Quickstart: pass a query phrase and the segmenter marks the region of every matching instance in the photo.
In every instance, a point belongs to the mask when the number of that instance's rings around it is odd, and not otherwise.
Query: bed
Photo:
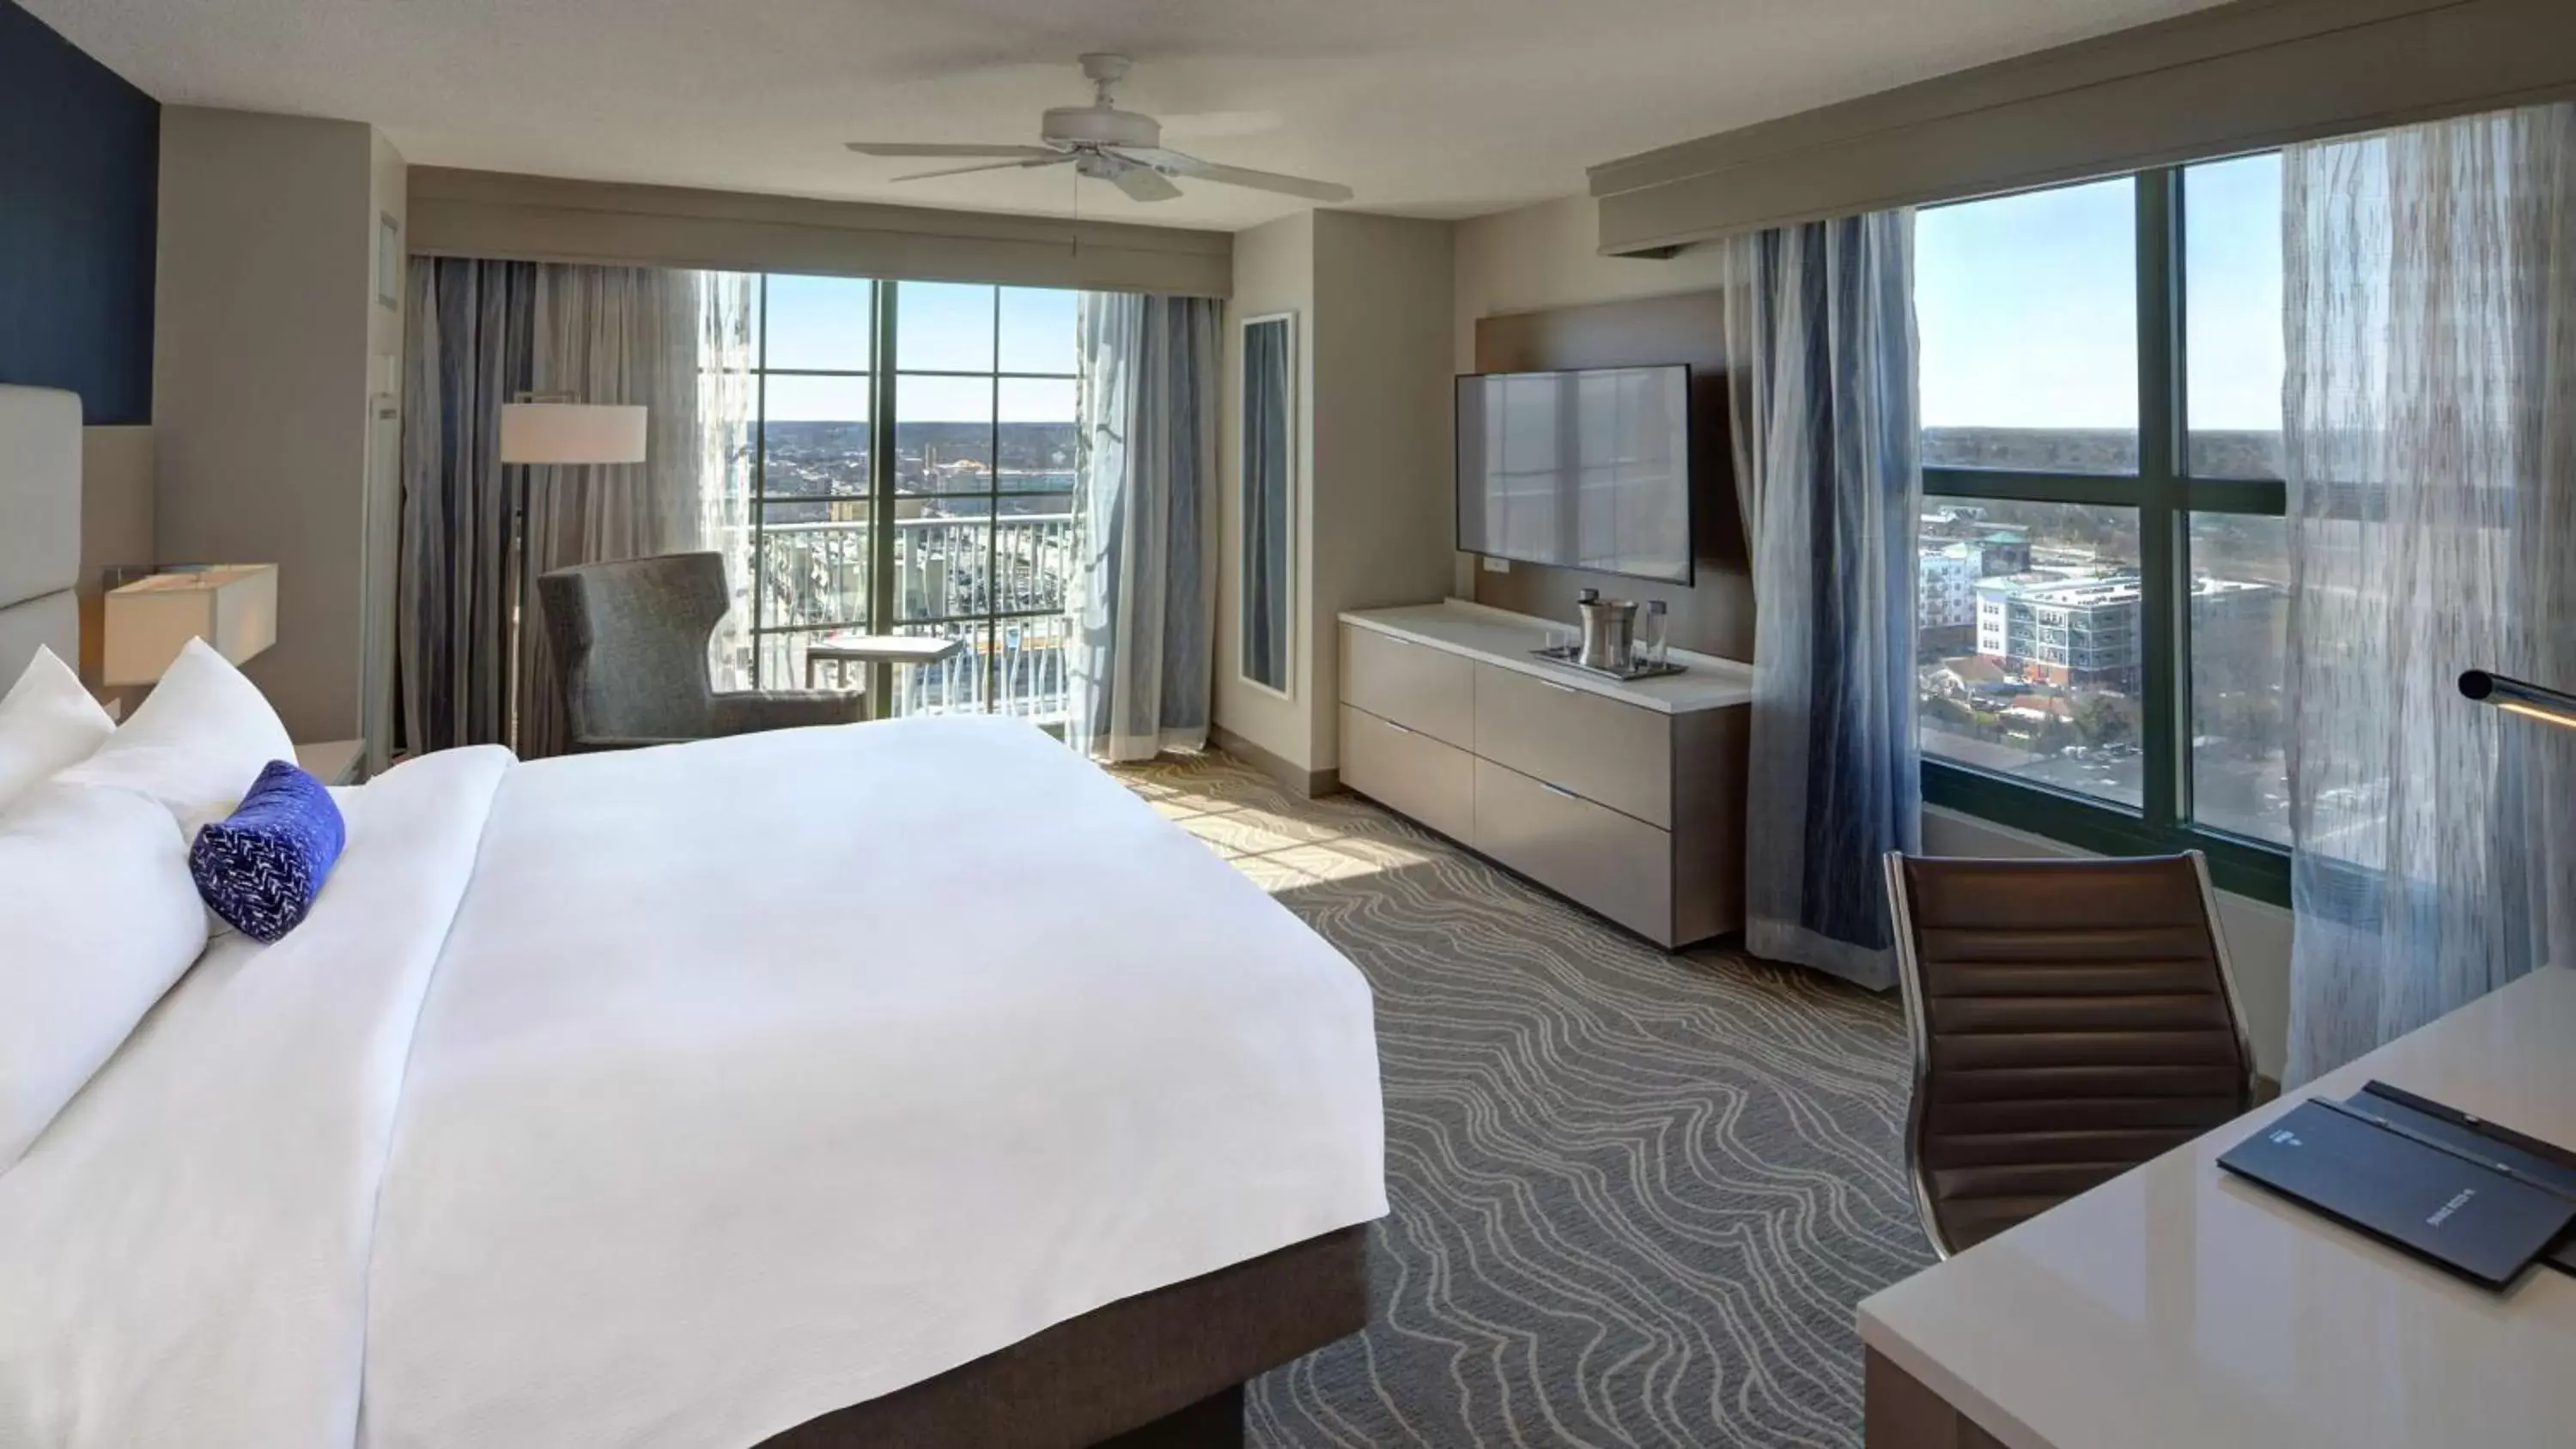
[[[0,1181],[0,1444],[1022,1446],[1239,1443],[1242,1381],[1362,1326],[1365,1224],[1384,1213],[1382,1128],[1368,990],[1346,960],[1132,793],[1024,724],[977,719],[895,721],[527,763],[491,747],[421,757],[342,797],[349,846],[308,920],[271,947],[220,936]],[[49,548],[0,555],[0,672],[33,640],[69,646],[59,606],[16,614],[66,585],[60,529]],[[32,415],[0,388],[0,459]],[[0,474],[0,508],[49,487]]]

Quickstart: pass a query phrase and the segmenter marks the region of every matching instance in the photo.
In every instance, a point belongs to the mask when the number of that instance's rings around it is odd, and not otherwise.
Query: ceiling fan
[[[1094,102],[1088,106],[1050,108],[1043,112],[1039,145],[999,145],[849,142],[848,149],[875,157],[976,158],[978,163],[893,178],[906,181],[990,171],[1039,168],[1071,163],[1079,175],[1109,181],[1138,202],[1166,201],[1184,194],[1171,177],[1239,186],[1325,202],[1349,201],[1354,193],[1345,185],[1219,164],[1161,147],[1161,125],[1154,117],[1117,109],[1113,90],[1133,65],[1123,54],[1092,53],[1079,58],[1085,76],[1095,84]]]

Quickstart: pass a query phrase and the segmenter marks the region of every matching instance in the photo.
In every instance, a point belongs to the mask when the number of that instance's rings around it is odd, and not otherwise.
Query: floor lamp
[[[522,465],[521,485],[514,495],[511,596],[512,610],[506,635],[507,669],[507,741],[514,750],[519,744],[521,629],[530,607],[530,513],[535,467],[630,464],[646,461],[648,409],[640,405],[592,405],[532,393],[501,407],[499,450],[502,465]]]

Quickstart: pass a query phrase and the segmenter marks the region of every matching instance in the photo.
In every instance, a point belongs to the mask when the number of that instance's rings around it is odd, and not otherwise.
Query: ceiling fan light
[[[1086,106],[1052,108],[1042,113],[1041,138],[1051,145],[1093,145],[1152,147],[1160,145],[1161,127],[1152,117],[1110,108]]]

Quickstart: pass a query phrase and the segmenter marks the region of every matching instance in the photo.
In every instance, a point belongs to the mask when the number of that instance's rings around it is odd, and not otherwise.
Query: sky
[[[919,421],[1070,422],[1074,417],[1075,384],[1069,379],[1002,379],[998,388],[988,380],[907,375],[909,370],[970,371],[1002,370],[1069,374],[1076,369],[1076,292],[944,283],[896,283],[897,354],[907,372],[896,379],[898,417]],[[774,275],[768,278],[767,367],[860,370],[871,366],[871,282],[858,279]],[[771,376],[767,381],[766,416],[773,421],[855,421],[867,418],[868,379]]]
[[[1915,278],[1924,425],[2133,429],[2137,424],[2134,182],[2122,179],[1920,211],[1917,218]],[[2276,153],[2193,167],[2185,173],[2185,250],[2188,413],[2195,428],[2278,429],[2282,351],[2280,163]]]

